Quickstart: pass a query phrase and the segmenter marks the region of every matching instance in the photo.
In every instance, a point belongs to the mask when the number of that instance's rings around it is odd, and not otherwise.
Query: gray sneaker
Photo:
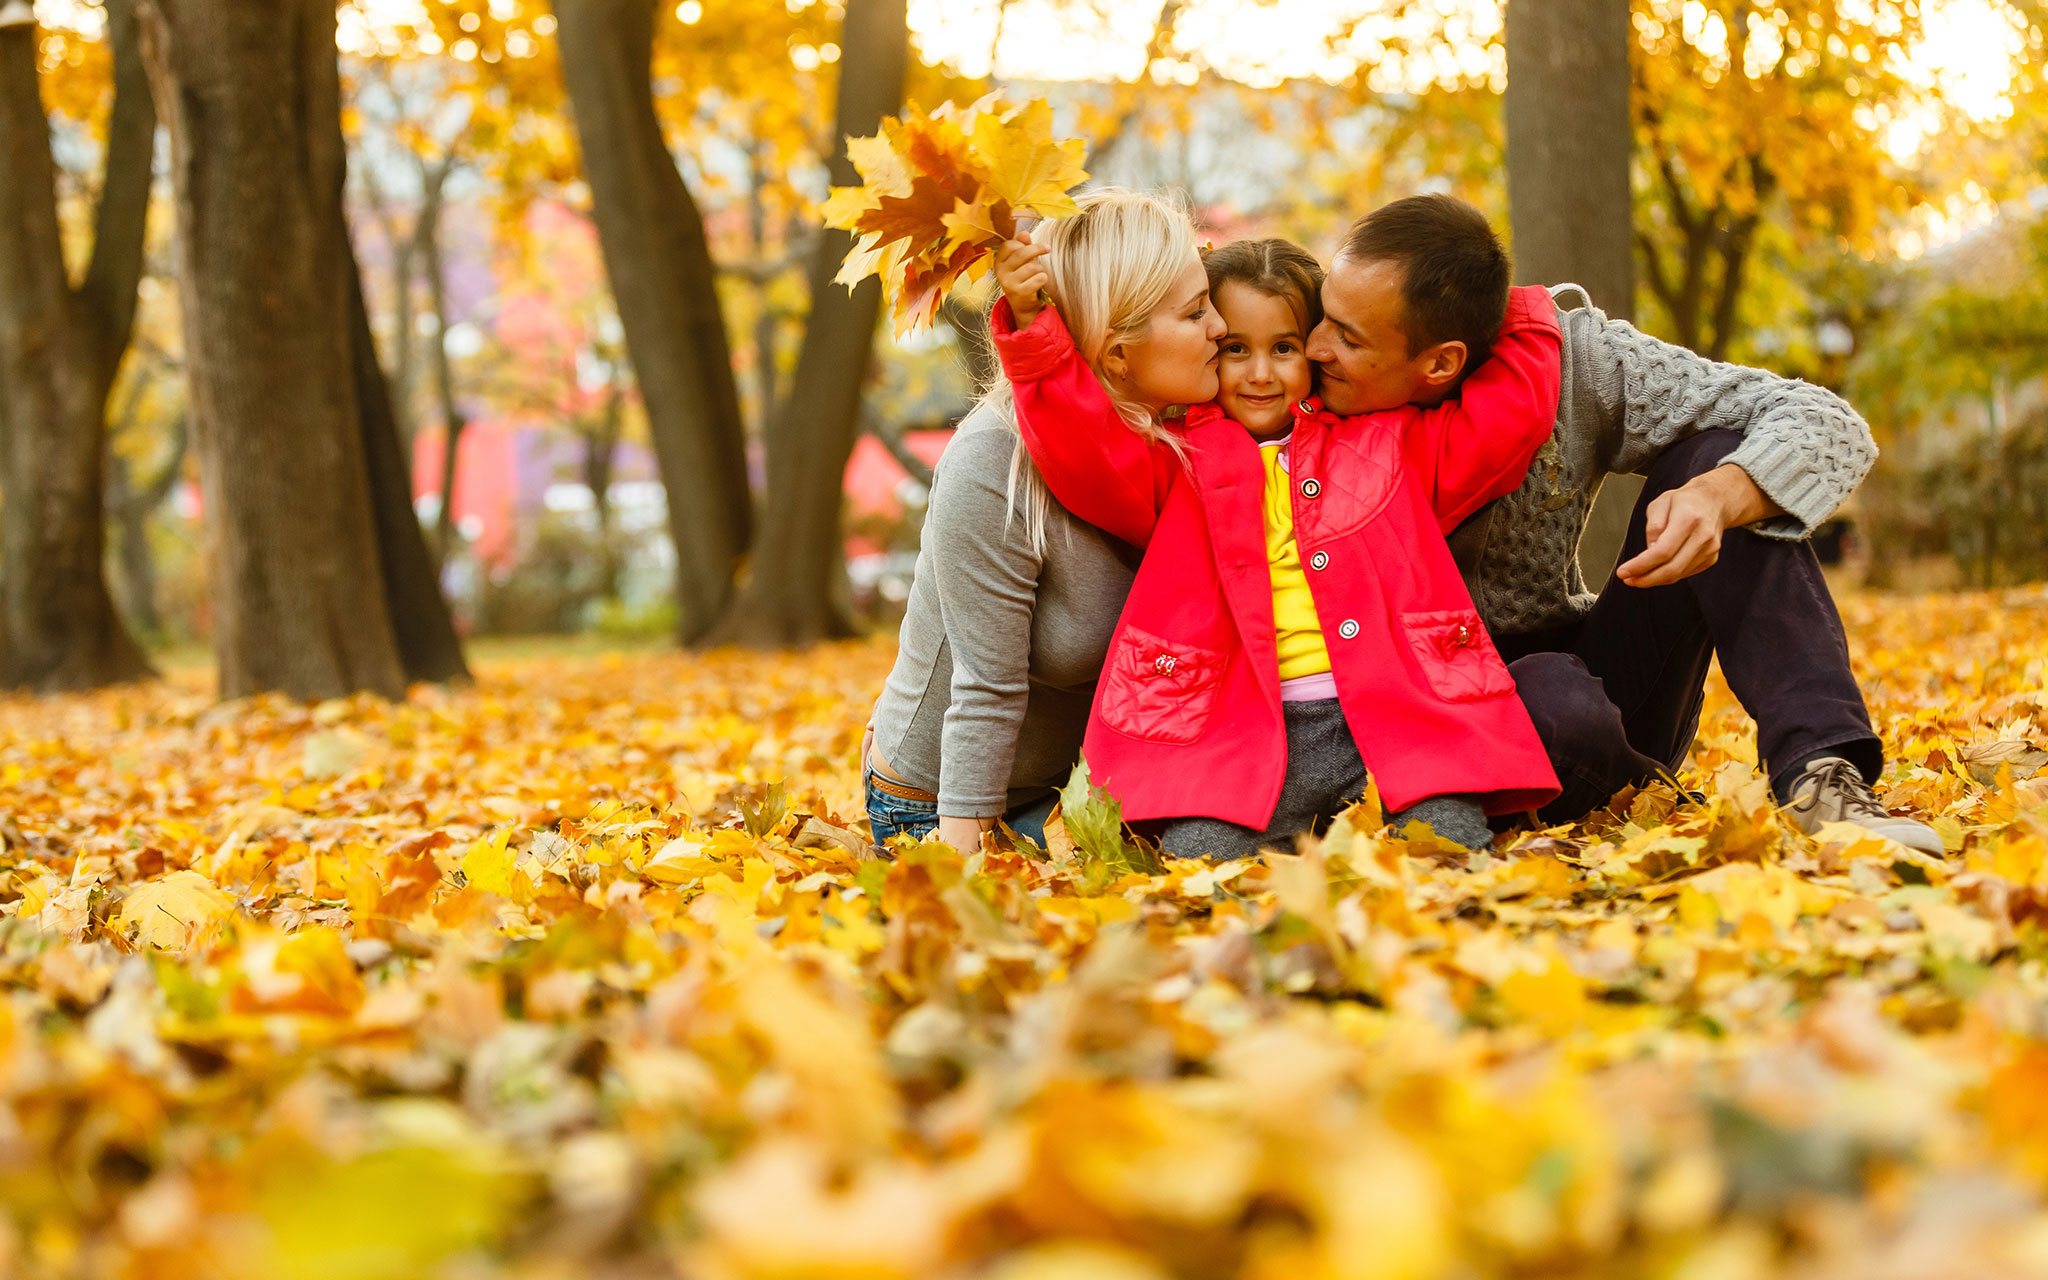
[[[1811,833],[1827,822],[1849,822],[1936,858],[1946,856],[1940,836],[1930,826],[1914,819],[1892,815],[1876,798],[1856,767],[1848,760],[1837,757],[1824,757],[1813,760],[1792,784],[1785,812],[1802,830]]]

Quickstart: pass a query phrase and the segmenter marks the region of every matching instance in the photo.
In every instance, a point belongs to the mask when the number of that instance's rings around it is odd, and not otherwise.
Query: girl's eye
[[[1282,342],[1275,345],[1273,354],[1280,355],[1292,354],[1296,349],[1294,344],[1287,342]]]
[[[1233,343],[1226,343],[1223,348],[1223,352],[1228,355],[1241,355],[1246,354],[1246,347],[1241,343]]]

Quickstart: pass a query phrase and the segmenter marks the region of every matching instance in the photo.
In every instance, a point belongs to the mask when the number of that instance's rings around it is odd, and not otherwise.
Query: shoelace
[[[1812,789],[1801,808],[1818,806],[1823,796],[1831,790],[1839,795],[1845,818],[1862,817],[1889,818],[1890,814],[1875,798],[1860,774],[1850,762],[1838,759],[1818,766],[1808,777]]]

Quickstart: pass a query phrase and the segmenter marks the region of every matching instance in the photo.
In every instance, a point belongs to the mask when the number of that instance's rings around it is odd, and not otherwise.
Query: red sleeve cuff
[[[1016,328],[1013,313],[1007,299],[999,299],[991,314],[991,336],[1005,374],[1013,381],[1036,381],[1046,376],[1074,350],[1072,339],[1056,309],[1051,306],[1043,307],[1030,325],[1020,331]]]

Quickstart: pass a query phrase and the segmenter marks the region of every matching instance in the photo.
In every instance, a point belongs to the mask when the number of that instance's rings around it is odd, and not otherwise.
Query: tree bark
[[[162,617],[157,607],[155,565],[148,539],[148,521],[169,495],[182,469],[189,442],[189,422],[182,412],[173,424],[170,454],[156,476],[145,485],[137,485],[126,459],[117,452],[110,452],[107,462],[107,503],[118,530],[115,555],[121,601],[135,627],[148,636],[162,631]]]
[[[360,414],[360,428],[380,575],[406,681],[444,682],[470,679],[464,653],[413,505],[410,460],[388,386],[379,363],[357,261],[345,223],[336,223],[350,286],[350,343]]]
[[[418,246],[418,225],[401,237],[397,219],[375,177],[365,173],[362,180],[368,202],[390,249],[393,292],[393,339],[388,394],[408,461],[415,432],[413,398],[416,339],[412,290]]]
[[[367,690],[397,698],[405,693],[405,671],[387,600],[364,444],[363,372],[375,367],[350,256],[344,252],[341,200],[345,161],[339,115],[336,16],[331,0],[140,0],[150,75],[171,136],[188,374],[210,542],[221,694],[229,698],[271,689],[312,700]]]
[[[592,194],[600,245],[642,396],[667,497],[671,532],[676,548],[680,639],[687,643],[701,638],[725,610],[753,526],[740,406],[704,223],[664,140],[652,100],[651,61],[656,0],[554,0],[561,60]]]
[[[1504,104],[1509,205],[1517,279],[1524,283],[1577,282],[1609,316],[1632,320],[1635,287],[1630,182],[1632,139],[1629,109],[1631,36],[1627,0],[1508,0],[1505,18],[1508,73]]]
[[[1509,205],[1517,280],[1526,283],[1578,283],[1611,318],[1633,319],[1635,293],[1631,191],[1630,51],[1632,42],[1628,0],[1508,0],[1504,19],[1508,69],[1504,106]],[[1642,483],[1639,477],[1609,476],[1596,497],[1579,548],[1581,569],[1588,581],[1599,585],[1612,573]]]
[[[801,645],[854,632],[845,608],[842,512],[845,469],[859,429],[859,411],[881,305],[879,282],[870,279],[848,293],[832,281],[852,242],[848,232],[831,230],[821,238],[810,273],[811,310],[792,383],[768,438],[768,481],[763,517],[746,584],[715,638],[755,646]],[[900,106],[908,51],[906,0],[847,0],[834,134],[841,140],[829,167],[834,185],[855,185],[860,180],[845,153],[845,137],[877,133],[882,118]]]
[[[614,534],[610,491],[615,464],[617,447],[623,431],[625,390],[615,378],[604,408],[594,428],[584,433],[583,478],[591,494],[600,560],[598,594],[603,599],[616,598],[621,565]]]
[[[427,278],[430,311],[434,327],[432,362],[438,406],[443,421],[444,437],[433,557],[436,565],[445,564],[456,537],[454,498],[461,438],[468,423],[457,402],[451,362],[447,350],[449,324],[446,271],[441,241],[443,193],[450,166],[446,164],[425,176],[425,192],[416,233]]]
[[[150,666],[118,616],[105,580],[103,479],[106,402],[132,330],[151,183],[155,116],[138,52],[131,0],[110,0],[107,6],[116,87],[91,261],[80,287],[72,289],[63,256],[49,128],[38,91],[38,30],[33,24],[0,29],[0,496],[0,573],[0,683],[46,691],[81,689],[147,676]]]

